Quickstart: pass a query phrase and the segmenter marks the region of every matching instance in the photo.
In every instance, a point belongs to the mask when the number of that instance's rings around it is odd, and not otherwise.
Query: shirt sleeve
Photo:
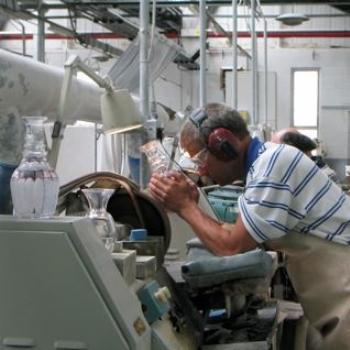
[[[305,214],[301,206],[299,207],[288,184],[283,183],[273,178],[266,177],[262,177],[252,181],[247,184],[244,194],[239,199],[238,203],[241,216],[244,226],[255,240],[259,243],[261,243],[267,240],[280,238],[286,234],[292,229],[304,218]]]

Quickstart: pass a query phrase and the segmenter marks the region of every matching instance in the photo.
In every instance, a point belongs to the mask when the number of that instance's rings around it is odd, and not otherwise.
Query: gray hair
[[[186,148],[186,145],[192,144],[198,148],[202,148],[206,147],[208,137],[213,130],[220,128],[224,128],[229,130],[236,136],[241,139],[249,135],[249,132],[246,124],[239,112],[221,103],[210,103],[205,106],[204,110],[208,117],[203,123],[199,129],[189,120],[185,122],[180,132],[180,143],[182,147]]]

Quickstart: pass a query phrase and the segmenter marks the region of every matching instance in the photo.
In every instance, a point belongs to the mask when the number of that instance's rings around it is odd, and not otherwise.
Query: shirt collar
[[[248,147],[248,150],[246,156],[244,167],[244,175],[245,179],[248,173],[249,169],[253,163],[258,157],[260,153],[260,149],[263,144],[262,140],[261,142],[257,137],[253,137]]]

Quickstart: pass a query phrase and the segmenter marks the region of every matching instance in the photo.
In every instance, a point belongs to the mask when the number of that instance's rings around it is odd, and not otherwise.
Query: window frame
[[[316,67],[300,67],[296,68],[292,68],[291,71],[291,123],[292,127],[293,127],[299,130],[299,129],[310,130],[316,130],[317,138],[319,135],[319,129],[320,107],[320,68]],[[308,126],[296,125],[294,121],[294,102],[295,96],[294,98],[295,80],[295,73],[298,72],[306,72],[308,71],[312,71],[317,72],[317,111],[316,126]]]

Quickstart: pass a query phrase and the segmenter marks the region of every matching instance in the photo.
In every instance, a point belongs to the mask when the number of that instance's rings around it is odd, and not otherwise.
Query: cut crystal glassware
[[[23,157],[19,166],[17,167],[12,175],[10,183],[14,214],[15,216],[23,218],[48,218],[54,215],[58,199],[59,187],[59,180],[55,171],[49,164],[46,158],[47,153],[44,126],[46,117],[24,117],[25,127],[25,140],[23,153]]]
[[[89,205],[89,212],[87,216],[91,219],[94,224],[95,225],[98,237],[104,242],[105,246],[109,251],[113,251],[113,243],[117,238],[117,233],[114,220],[111,214],[107,212],[107,205],[110,198],[114,192],[114,189],[96,188],[81,189],[88,201]]]

